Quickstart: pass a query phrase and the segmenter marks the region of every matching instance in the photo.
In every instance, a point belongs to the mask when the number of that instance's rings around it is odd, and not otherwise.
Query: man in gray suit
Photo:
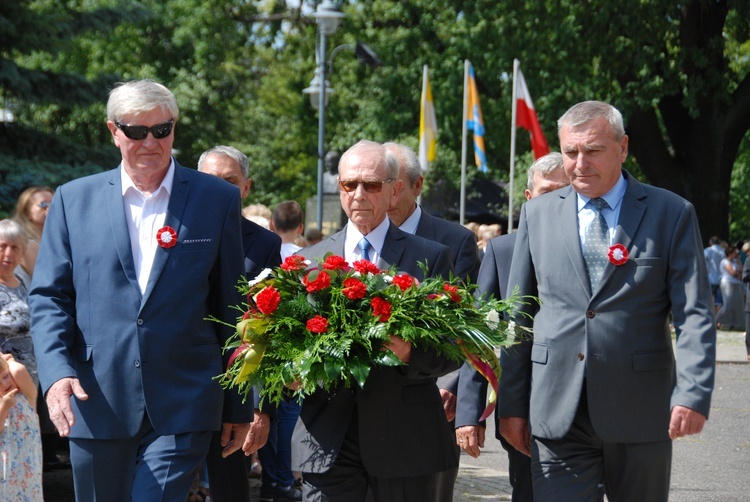
[[[303,472],[303,501],[355,502],[364,500],[369,487],[377,502],[434,502],[436,473],[457,467],[435,378],[459,367],[458,363],[406,343],[394,333],[391,337],[390,348],[406,365],[397,367],[376,366],[372,369],[362,389],[341,386],[333,392],[317,391],[305,398],[293,437],[293,468]],[[450,250],[444,246],[401,231],[387,219],[387,211],[401,189],[396,158],[381,145],[370,141],[360,141],[342,156],[339,167],[340,200],[349,220],[343,231],[298,252],[311,261],[330,252],[343,256],[350,264],[359,259],[368,259],[382,268],[391,265],[421,280],[425,277],[416,262],[426,261],[429,275],[447,276],[452,271]]]
[[[503,376],[499,395],[500,431],[512,446],[531,457],[534,496],[540,500],[595,500],[599,481],[603,479],[609,500],[667,501],[668,497],[673,439],[700,432],[708,416],[714,380],[715,334],[712,303],[694,206],[671,192],[639,183],[621,168],[629,150],[620,112],[604,102],[587,101],[571,107],[557,123],[565,170],[572,185],[523,205],[507,291],[518,285],[521,294],[539,297],[542,303],[521,305],[514,321],[533,330],[533,339],[502,353]],[[667,319],[671,311],[677,338],[676,363]]]
[[[458,387],[458,400],[456,416],[456,434],[458,444],[472,457],[478,457],[485,441],[485,425],[478,421],[484,411],[486,402],[487,380],[470,365],[465,364],[460,371],[460,383]],[[492,238],[487,244],[479,275],[479,293],[500,299],[504,297],[508,287],[508,280],[517,233],[512,233]],[[526,200],[567,186],[569,182],[564,170],[561,153],[553,152],[536,160],[529,169],[527,179]],[[533,500],[530,463],[529,457],[515,449],[500,435],[498,422],[495,427],[497,437],[508,454],[509,462],[509,477],[512,488],[512,501],[519,502]]]

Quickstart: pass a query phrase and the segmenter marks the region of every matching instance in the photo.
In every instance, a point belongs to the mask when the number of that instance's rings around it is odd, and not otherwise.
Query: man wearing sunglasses
[[[303,472],[303,501],[353,502],[364,501],[369,487],[376,502],[431,502],[435,500],[437,473],[457,467],[448,421],[435,419],[444,415],[435,379],[459,367],[457,363],[411,346],[394,333],[391,337],[391,350],[407,365],[399,368],[379,366],[372,369],[363,390],[343,386],[334,392],[318,391],[305,398],[292,440],[292,467]],[[313,246],[301,250],[299,254],[313,261],[329,252],[342,256],[349,262],[366,259],[383,268],[393,265],[420,280],[425,277],[416,262],[427,261],[429,275],[448,276],[452,269],[450,250],[443,245],[403,232],[389,221],[387,214],[402,188],[397,159],[380,144],[369,141],[360,141],[341,156],[339,167],[340,202],[349,219],[343,230]]]
[[[106,124],[123,159],[117,169],[66,183],[56,191],[49,213],[29,299],[40,377],[51,417],[61,436],[69,436],[76,499],[117,501],[142,500],[185,500],[201,460],[205,457],[213,430],[221,430],[225,456],[242,447],[252,416],[252,404],[244,405],[236,392],[224,392],[214,378],[227,366],[220,350],[233,330],[204,319],[211,315],[230,322],[237,316],[229,307],[241,301],[235,286],[243,271],[239,190],[221,180],[180,166],[171,155],[179,112],[174,95],[165,87],[148,79],[120,84],[109,95]]]

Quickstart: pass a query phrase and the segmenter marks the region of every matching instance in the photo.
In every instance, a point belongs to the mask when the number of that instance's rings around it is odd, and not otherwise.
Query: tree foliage
[[[328,56],[340,44],[329,79],[335,91],[326,110],[326,147],[342,151],[361,138],[400,141],[417,148],[422,65],[429,65],[439,127],[438,158],[426,183],[458,183],[462,141],[463,61],[469,59],[475,68],[485,120],[489,179],[508,180],[512,60],[518,58],[550,145],[556,145],[556,119],[573,103],[590,98],[609,101],[623,111],[630,140],[629,170],[644,181],[669,188],[694,202],[704,235],[737,233],[747,231],[744,198],[730,196],[730,186],[746,180],[750,98],[750,3],[744,0],[633,1],[421,0],[352,0],[344,2],[345,25],[330,38]],[[67,164],[66,174],[113,167],[118,159],[103,121],[106,96],[114,81],[147,77],[162,81],[176,93],[181,111],[175,142],[179,161],[193,166],[202,151],[216,144],[233,144],[249,155],[254,182],[252,200],[272,205],[287,198],[302,201],[315,192],[317,153],[317,114],[301,91],[314,75],[316,31],[311,15],[318,1],[174,0],[127,2],[116,0],[18,0],[0,6],[0,92],[15,105],[16,124],[26,134],[0,134],[0,153],[30,163]],[[376,50],[384,65],[374,70],[359,63],[350,50],[358,39]],[[519,130],[517,150],[522,173],[530,159],[528,138]],[[34,148],[34,133],[55,143],[55,147]],[[474,169],[469,169],[470,178],[484,178]]]

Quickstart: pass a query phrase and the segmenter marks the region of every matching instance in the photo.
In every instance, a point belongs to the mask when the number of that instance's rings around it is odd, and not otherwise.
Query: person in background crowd
[[[308,229],[305,234],[305,238],[308,246],[315,244],[321,241],[324,237],[323,233],[317,229]]]
[[[748,361],[750,361],[750,290],[750,260],[746,260],[743,269],[742,281],[743,281],[745,287],[744,291],[745,295],[745,305],[744,309],[745,315],[745,342]]]
[[[722,241],[718,236],[712,236],[709,240],[709,246],[704,249],[704,257],[711,289],[714,300],[715,312],[719,311],[723,302],[720,289],[721,277],[721,262],[725,257],[725,246]]]
[[[522,208],[506,294],[518,286],[519,295],[539,298],[539,302],[519,303],[513,319],[519,326],[531,329],[534,336],[501,353],[503,372],[498,397],[501,433],[514,448],[531,457],[534,499],[571,501],[594,500],[603,479],[608,500],[668,501],[673,439],[699,433],[708,417],[715,374],[716,334],[710,290],[695,212],[691,203],[665,190],[638,182],[621,167],[628,155],[628,140],[619,110],[604,102],[588,101],[572,106],[557,122],[564,169],[572,185],[528,201]],[[675,355],[667,320],[671,311],[678,342]]]
[[[171,156],[179,112],[174,94],[164,86],[148,79],[119,84],[111,91],[107,105],[107,126],[123,160],[116,169],[68,182],[57,189],[49,211],[29,297],[34,346],[51,419],[62,436],[69,437],[76,500],[185,500],[215,430],[221,429],[225,457],[243,446],[254,411],[235,390],[224,391],[214,377],[226,368],[230,354],[221,352],[225,343],[234,333],[234,328],[206,320],[210,315],[228,322],[238,317],[234,307],[243,301],[235,286],[243,273],[239,191],[224,181],[180,166]]]
[[[293,437],[293,467],[303,473],[303,500],[321,502],[362,502],[371,488],[375,502],[435,502],[437,473],[458,467],[435,378],[460,367],[458,363],[411,345],[393,333],[389,348],[406,365],[397,367],[377,366],[371,369],[363,390],[342,385],[330,393],[320,389],[305,397]],[[368,260],[383,268],[393,265],[421,281],[426,274],[446,277],[453,271],[450,250],[443,245],[403,232],[388,220],[387,211],[395,203],[403,184],[398,177],[398,159],[380,144],[363,140],[351,147],[341,158],[339,166],[340,202],[349,220],[344,229],[313,246],[300,250],[298,254],[312,261],[331,252],[351,263],[361,259]],[[430,268],[424,273],[417,264],[419,260],[425,260]]]
[[[223,458],[220,432],[214,432],[208,454],[206,458],[207,472],[212,502],[247,502],[249,497],[248,473],[245,458],[238,452]],[[242,239],[244,254],[245,277],[249,280],[255,279],[264,268],[274,268],[281,264],[280,248],[282,240],[275,234],[243,217],[241,221]],[[198,160],[198,171],[218,177],[237,187],[242,200],[246,199],[252,186],[252,180],[249,175],[249,165],[247,157],[234,147],[221,145],[205,151]],[[269,410],[261,411],[257,392],[255,393],[254,418],[243,446],[245,453],[254,453],[266,443],[271,425],[272,414]]]
[[[32,379],[24,365],[14,360],[13,355],[0,353],[0,469],[0,498],[5,501],[43,502],[42,473],[42,459],[40,431],[34,405],[36,401],[37,385]]]
[[[51,188],[44,186],[32,186],[25,189],[18,198],[13,218],[25,232],[29,240],[20,264],[16,271],[26,287],[30,287],[32,277],[48,209],[54,193]]]
[[[485,408],[487,385],[487,380],[471,366],[465,364],[461,369],[456,418],[456,435],[459,446],[470,455],[475,458],[479,456],[485,442],[485,424],[478,422]],[[508,286],[508,279],[517,233],[512,233],[496,237],[488,241],[479,274],[479,293],[501,299],[505,296]],[[565,173],[561,153],[553,152],[536,160],[528,170],[525,196],[527,201],[533,198],[569,185],[569,181]],[[495,419],[496,436],[508,454],[509,464],[509,478],[512,488],[512,502],[533,502],[530,458],[517,450],[506,441],[499,432],[499,424],[497,413]]]
[[[304,214],[300,204],[293,200],[280,202],[274,209],[271,218],[271,230],[282,238],[281,254],[282,260],[296,252],[303,247],[295,243],[296,239],[303,233],[304,227]]]
[[[716,328],[745,331],[744,308],[744,297],[742,283],[742,266],[739,259],[739,252],[736,247],[729,245],[725,251],[725,257],[721,262],[721,275],[720,288],[723,301],[722,305],[719,311],[716,315]]]

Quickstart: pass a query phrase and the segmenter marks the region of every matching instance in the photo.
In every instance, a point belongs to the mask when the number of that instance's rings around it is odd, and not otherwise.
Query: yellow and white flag
[[[436,142],[438,131],[433,99],[428,74],[428,68],[426,64],[423,69],[423,84],[421,98],[419,141],[419,159],[423,172],[429,171],[429,162],[436,160]]]

